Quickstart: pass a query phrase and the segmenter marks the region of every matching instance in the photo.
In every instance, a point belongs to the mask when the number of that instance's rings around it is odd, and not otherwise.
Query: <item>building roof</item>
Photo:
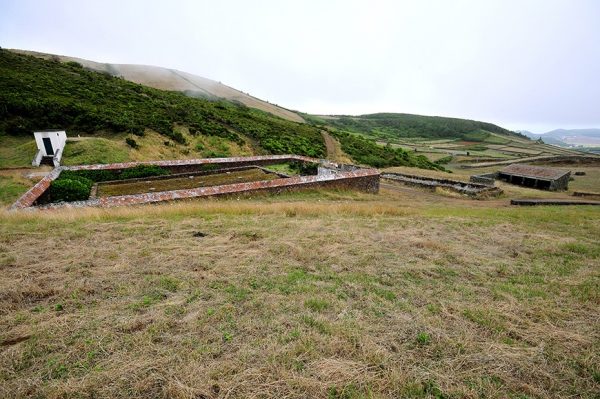
[[[569,170],[554,168],[544,167],[522,164],[512,164],[500,170],[500,173],[543,180],[555,180],[560,178],[567,174],[571,173]]]

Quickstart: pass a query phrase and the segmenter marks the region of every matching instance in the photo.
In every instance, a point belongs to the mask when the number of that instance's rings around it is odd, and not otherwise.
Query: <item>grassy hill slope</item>
[[[224,99],[241,103],[249,107],[258,109],[288,120],[296,122],[304,122],[303,118],[298,114],[292,111],[259,99],[216,81],[184,72],[161,67],[144,65],[122,64],[101,63],[80,58],[21,50],[10,50],[17,53],[30,55],[48,60],[57,60],[61,62],[76,62],[89,69],[99,72],[107,73],[113,76],[120,77],[132,82],[163,90],[178,91],[190,96],[211,99]]]
[[[254,109],[224,101],[215,102],[187,97],[179,93],[153,89],[104,74],[86,70],[76,63],[65,64],[12,53],[1,49],[0,54],[0,131],[13,135],[29,135],[35,129],[61,128],[69,130],[70,135],[99,132],[126,133],[142,136],[146,129],[151,129],[181,144],[188,144],[184,135],[175,128],[177,124],[186,125],[193,135],[217,136],[242,144],[246,136],[255,143],[258,148],[271,153],[293,153],[319,157],[324,156],[325,148],[320,131],[312,127],[288,121]]]

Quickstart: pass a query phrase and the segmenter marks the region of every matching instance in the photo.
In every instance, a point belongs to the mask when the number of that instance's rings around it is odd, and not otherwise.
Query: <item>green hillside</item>
[[[227,155],[227,152],[206,151],[206,147],[227,149],[228,143],[251,148],[251,152],[280,154],[289,153],[325,158],[326,150],[320,127],[314,125],[295,123],[233,102],[191,98],[180,93],[154,89],[105,74],[91,71],[74,62],[63,63],[15,53],[0,49],[0,137],[9,159],[30,159],[31,154],[22,155],[16,146],[30,146],[25,140],[36,130],[60,128],[67,130],[70,136],[101,136],[103,140],[118,140],[118,145],[106,146],[119,149],[119,159],[128,159],[125,141],[138,152],[161,153],[155,148],[163,143],[155,138],[156,132],[169,140],[164,141],[166,146],[180,146],[182,156],[204,149],[202,156]],[[440,169],[438,165],[401,149],[377,146],[374,141],[358,140],[341,135],[336,136],[355,162],[376,166],[416,166],[429,169]],[[98,148],[97,142],[78,142],[78,160],[108,162],[110,157],[100,158],[81,152],[86,148]],[[152,149],[147,146],[137,147],[135,140],[154,143]],[[25,166],[25,162],[7,162],[5,166]],[[222,142],[210,144],[205,137],[218,138]],[[130,159],[141,159],[138,154]]]
[[[147,128],[156,131],[176,142],[187,145],[186,138],[175,128],[175,124],[187,125],[193,134],[222,137],[241,144],[246,136],[261,149],[271,153],[292,153],[318,157],[325,156],[325,148],[320,132],[315,128],[277,118],[266,113],[229,102],[215,102],[187,97],[183,94],[153,89],[104,74],[85,70],[79,64],[54,62],[0,50],[0,131],[12,135],[30,135],[33,130],[59,128],[68,130],[70,134],[91,134],[99,131],[118,133],[127,132],[142,136]]]
[[[367,135],[382,141],[392,141],[402,138],[429,138],[433,139],[440,138],[461,139],[473,141],[483,141],[493,133],[512,136],[526,137],[490,123],[456,118],[389,113],[379,113],[359,116],[316,116],[304,115],[305,118],[318,125],[327,125],[342,130]]]

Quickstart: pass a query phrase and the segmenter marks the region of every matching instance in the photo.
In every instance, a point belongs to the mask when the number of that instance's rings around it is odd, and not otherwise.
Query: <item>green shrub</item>
[[[72,178],[60,178],[60,177],[51,183],[48,194],[51,202],[66,202],[87,200],[89,197],[91,189],[93,185],[92,181],[83,177]]]
[[[417,338],[416,339],[419,345],[426,345],[430,343],[431,341],[431,336],[426,332],[421,332],[417,334]]]
[[[172,129],[169,131],[164,131],[160,132],[162,133],[170,138],[176,142],[180,143],[181,144],[187,144],[187,141],[181,132]]]
[[[318,172],[318,164],[310,162],[293,161],[289,163],[289,168],[294,171],[301,175],[316,175]]]
[[[158,176],[170,174],[170,170],[154,165],[138,165],[138,166],[131,168],[123,170],[117,177],[121,180],[148,177],[154,176]]]
[[[69,61],[65,63],[65,64],[72,67],[80,69],[83,69],[83,67],[80,63],[73,61]]]
[[[118,180],[118,175],[116,171],[112,170],[90,170],[70,171],[69,170],[61,172],[59,179],[70,179],[85,178],[90,180],[94,182],[98,182],[114,180]]]
[[[128,129],[129,133],[133,134],[137,136],[141,137],[145,136],[145,130],[143,126],[133,126]]]
[[[131,147],[135,149],[138,149],[139,147],[138,143],[132,138],[127,137],[125,141]]]
[[[454,156],[450,155],[439,159],[433,162],[436,164],[439,165],[447,164],[452,161],[453,157]]]
[[[168,169],[153,165],[139,165],[135,167],[122,170],[110,170],[106,169],[102,170],[85,170],[71,171],[69,170],[61,172],[59,179],[84,179],[89,180],[92,182],[99,182],[137,178],[165,175],[171,173]]]

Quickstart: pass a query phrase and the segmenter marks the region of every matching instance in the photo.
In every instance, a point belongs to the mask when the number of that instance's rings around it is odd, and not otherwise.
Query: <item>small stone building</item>
[[[65,131],[55,130],[48,131],[40,131],[34,132],[34,135],[38,150],[36,155],[32,162],[32,166],[38,166],[41,164],[47,164],[56,167],[60,166],[60,162],[66,142],[67,137]]]
[[[511,183],[528,187],[552,191],[567,190],[571,172],[563,169],[535,166],[523,164],[511,164],[498,172],[498,179]]]

